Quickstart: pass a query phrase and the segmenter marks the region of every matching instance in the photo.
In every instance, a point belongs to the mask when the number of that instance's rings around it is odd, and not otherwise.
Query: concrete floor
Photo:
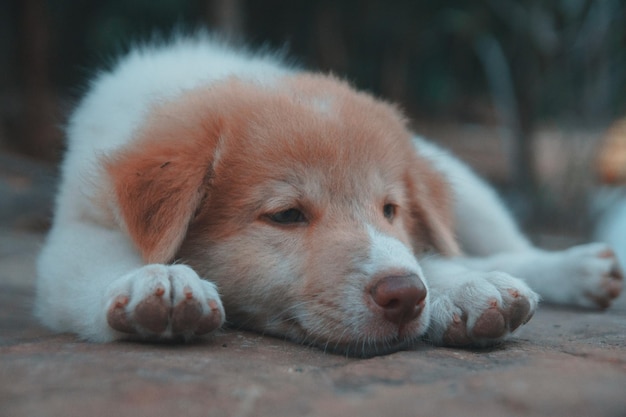
[[[0,417],[34,416],[266,416],[548,416],[626,416],[626,297],[622,296],[607,312],[581,311],[543,306],[520,335],[500,348],[485,350],[447,349],[421,345],[414,350],[363,360],[328,354],[277,339],[246,332],[227,330],[210,340],[184,345],[121,343],[98,345],[81,342],[70,335],[55,335],[40,327],[31,316],[33,299],[34,259],[43,235],[0,229]]]

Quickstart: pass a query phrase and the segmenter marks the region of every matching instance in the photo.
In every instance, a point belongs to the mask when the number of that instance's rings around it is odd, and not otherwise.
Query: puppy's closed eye
[[[303,225],[309,222],[304,214],[299,209],[295,208],[291,208],[282,211],[267,215],[267,217],[271,222],[275,224],[288,226],[293,225]]]

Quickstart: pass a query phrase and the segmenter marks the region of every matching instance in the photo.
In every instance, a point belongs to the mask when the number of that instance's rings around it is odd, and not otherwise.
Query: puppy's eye
[[[383,207],[383,214],[386,219],[391,222],[394,218],[396,214],[396,206],[393,204],[385,204]]]
[[[268,216],[272,222],[284,225],[289,225],[294,224],[305,223],[307,220],[303,213],[300,210],[293,208],[272,214]]]

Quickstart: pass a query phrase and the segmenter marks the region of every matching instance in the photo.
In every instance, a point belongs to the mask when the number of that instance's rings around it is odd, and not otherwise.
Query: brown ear
[[[409,196],[411,215],[413,219],[413,238],[415,247],[431,246],[441,254],[447,256],[457,256],[462,253],[454,233],[454,222],[453,205],[450,188],[445,179],[430,166],[427,161],[419,158],[416,166],[412,167],[408,176],[409,189],[412,195]]]
[[[462,253],[457,241],[454,233],[451,219],[439,205],[423,202],[421,216],[424,219],[422,231],[428,235],[427,239],[438,252],[445,256],[451,257],[458,256]]]
[[[130,236],[146,262],[151,263],[166,263],[173,259],[185,236],[189,225],[205,194],[205,185],[210,164],[206,154],[212,154],[208,147],[198,149],[198,142],[194,140],[173,141],[159,140],[150,140],[137,143],[113,156],[106,159],[104,165],[111,182],[112,188],[121,218]]]

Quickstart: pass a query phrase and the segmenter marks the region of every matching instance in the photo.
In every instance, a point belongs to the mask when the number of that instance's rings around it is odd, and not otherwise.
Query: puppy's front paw
[[[196,335],[204,335],[218,328],[223,324],[225,315],[219,296],[213,283],[200,279],[191,268],[183,265],[174,265],[170,266],[154,264],[145,266],[115,281],[109,288],[107,294],[107,321],[110,327],[122,333],[138,335],[143,338],[171,339],[179,337],[190,338]]]
[[[426,338],[435,344],[447,346],[488,346],[501,342],[522,325],[528,322],[535,312],[539,298],[524,282],[501,272],[473,273],[456,283],[452,282],[447,285],[432,288],[431,323]]]

